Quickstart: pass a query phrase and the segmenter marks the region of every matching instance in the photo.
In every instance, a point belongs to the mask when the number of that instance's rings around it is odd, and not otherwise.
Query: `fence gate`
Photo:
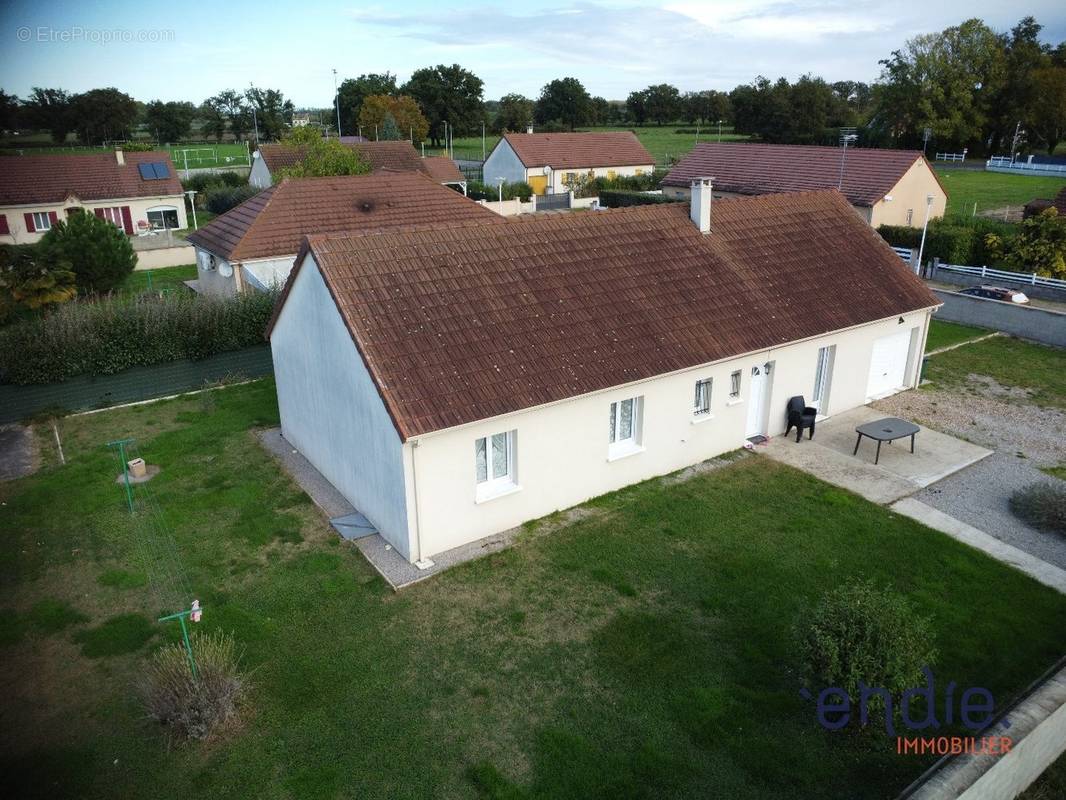
[[[561,192],[559,193],[540,195],[536,197],[536,211],[567,210],[570,208],[570,200],[571,196],[569,192]]]

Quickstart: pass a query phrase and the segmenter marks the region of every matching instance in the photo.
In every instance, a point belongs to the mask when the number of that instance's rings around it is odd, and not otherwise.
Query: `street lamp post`
[[[341,121],[339,105],[339,95],[337,85],[337,70],[333,68],[332,72],[334,77],[335,97],[335,102],[337,119],[338,139],[342,136],[341,127]]]
[[[251,107],[253,118],[253,127],[257,150],[259,146],[259,139],[256,108],[254,98],[251,103]],[[254,85],[250,82],[250,87],[254,92]]]
[[[722,137],[722,123],[724,121],[720,118],[717,122],[718,128],[718,142],[721,143]]]
[[[505,181],[505,178],[501,176],[497,176],[496,180],[498,184],[498,198],[500,203],[502,203],[502,186]]]
[[[195,198],[196,190],[188,190],[184,192],[189,199],[191,209],[193,218],[193,228],[195,231],[198,227],[195,206]]]
[[[917,266],[919,275],[922,269],[922,258],[924,251],[924,246],[931,209],[934,198],[932,194],[928,194],[926,198],[926,209],[924,222],[918,255],[918,261]]]

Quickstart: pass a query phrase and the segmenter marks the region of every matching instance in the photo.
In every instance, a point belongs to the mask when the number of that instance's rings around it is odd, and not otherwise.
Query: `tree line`
[[[878,82],[830,81],[808,74],[795,81],[759,77],[728,92],[710,90],[683,92],[665,82],[630,93],[624,101],[593,96],[576,77],[549,80],[535,99],[511,92],[496,101],[484,99],[482,79],[459,64],[418,68],[404,84],[391,72],[363,74],[340,83],[332,108],[319,111],[319,127],[334,128],[338,113],[341,132],[376,138],[405,138],[440,146],[449,133],[456,136],[524,130],[531,123],[543,131],[610,125],[664,125],[678,122],[711,127],[720,124],[767,142],[828,144],[837,141],[840,127],[856,128],[861,146],[921,147],[928,134],[937,149],[1004,154],[1016,143],[1020,149],[1046,148],[1050,153],[1066,135],[1066,42],[1053,46],[1039,42],[1040,24],[1026,16],[1010,32],[998,33],[974,18],[940,32],[915,37],[882,61]],[[276,89],[224,90],[200,103],[154,101],[144,104],[111,87],[72,95],[60,89],[35,88],[23,101],[0,91],[0,126],[7,130],[20,126],[50,131],[54,140],[63,143],[72,132],[85,144],[129,138],[137,124],[159,142],[178,142],[196,127],[203,138],[248,138],[255,121],[261,140],[281,140],[292,122],[293,104]]]

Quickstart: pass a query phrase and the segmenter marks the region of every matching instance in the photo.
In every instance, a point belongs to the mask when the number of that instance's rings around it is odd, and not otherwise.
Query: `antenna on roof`
[[[847,147],[849,143],[853,143],[858,139],[857,128],[853,127],[841,127],[839,140],[843,148],[841,158],[840,169],[837,189],[841,191],[844,176]]]

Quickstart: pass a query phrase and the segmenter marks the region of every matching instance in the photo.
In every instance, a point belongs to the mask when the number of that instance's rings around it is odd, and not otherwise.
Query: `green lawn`
[[[591,131],[633,131],[642,143],[654,157],[658,165],[665,166],[670,162],[688,153],[696,143],[696,136],[692,133],[679,134],[676,130],[695,130],[695,126],[691,126],[683,123],[674,123],[660,127],[652,125],[641,127],[609,126],[579,129]],[[455,154],[457,158],[481,159],[482,139],[478,137],[464,137],[455,139]],[[748,141],[748,136],[733,134],[730,128],[723,128],[722,141]],[[699,142],[718,141],[717,126],[705,132],[701,129]],[[486,137],[485,152],[490,153],[500,137],[490,134]],[[434,154],[444,151],[432,150]],[[431,154],[428,146],[426,154]]]
[[[167,148],[177,169],[185,169],[184,151],[188,149],[188,165],[190,169],[200,167],[249,166],[248,153],[245,143],[215,143],[183,144]],[[77,145],[55,146],[28,146],[39,137],[19,137],[24,141],[8,136],[0,147],[0,155],[16,155],[20,149],[26,154],[62,154],[110,152],[112,148],[106,147]]]
[[[986,329],[956,323],[946,322],[934,319],[931,323],[926,344],[926,352],[928,352],[987,335],[991,332]]]
[[[865,734],[824,732],[799,692],[791,635],[793,623],[826,590],[855,575],[904,591],[933,624],[940,655],[933,667],[938,678],[987,687],[1004,703],[1060,656],[1065,597],[939,533],[758,455],[673,485],[652,481],[597,499],[577,522],[558,517],[533,524],[515,546],[393,594],[350,545],[337,541],[318,511],[258,446],[249,429],[278,424],[273,383],[261,381],[208,394],[61,420],[66,466],[57,466],[49,427],[39,431],[45,465],[39,475],[0,485],[0,573],[2,580],[3,770],[14,797],[277,798],[647,798],[715,795],[732,798],[880,798],[893,796],[928,765],[927,759],[895,755],[895,742],[876,727]],[[205,745],[172,747],[144,716],[132,690],[147,652],[178,634],[151,621],[177,603],[145,584],[136,544],[143,519],[127,515],[106,441],[136,436],[140,454],[163,470],[149,485],[174,536],[189,582],[206,609],[202,628],[231,630],[244,646],[254,688],[244,725]]]
[[[1001,335],[930,357],[924,376],[935,385],[950,386],[963,388],[968,386],[967,375],[973,374],[991,377],[1003,386],[1024,388],[1031,403],[1053,407],[1066,408],[1066,350],[1032,343]],[[980,389],[970,387],[974,392]]]
[[[1036,198],[1053,198],[1066,184],[1066,179],[1040,176],[1011,175],[985,171],[953,169],[949,166],[937,166],[937,173],[948,194],[947,214],[952,215],[972,216],[975,202],[978,212],[1010,206],[1021,206]]]
[[[138,294],[147,290],[160,291],[188,291],[183,281],[195,279],[197,275],[197,269],[195,264],[147,270],[136,270],[130,274],[119,288],[122,293]]]

